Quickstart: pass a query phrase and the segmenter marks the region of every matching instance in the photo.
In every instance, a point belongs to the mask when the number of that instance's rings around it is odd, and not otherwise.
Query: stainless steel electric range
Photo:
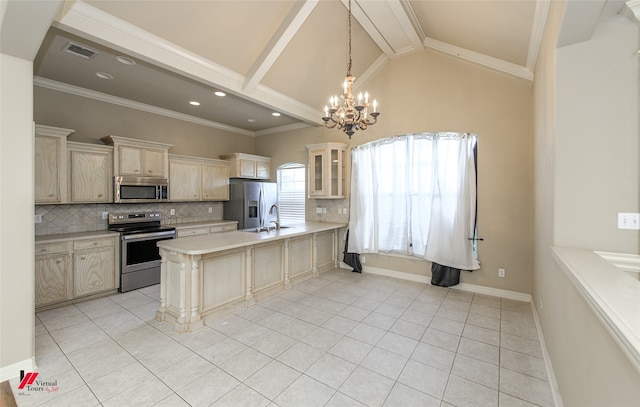
[[[140,212],[138,213],[110,213],[108,220],[108,230],[120,232],[121,252],[121,278],[119,292],[125,292],[160,283],[160,257],[157,242],[162,240],[175,239],[176,235],[175,228],[161,226],[161,212]]]

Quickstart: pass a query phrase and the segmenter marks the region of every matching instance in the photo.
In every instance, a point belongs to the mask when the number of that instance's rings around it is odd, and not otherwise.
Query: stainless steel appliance
[[[273,205],[277,205],[277,183],[253,182],[240,182],[229,184],[229,201],[225,201],[223,205],[223,215],[225,219],[238,221],[238,229],[242,230],[273,226],[272,222],[277,220],[276,211],[270,211]]]
[[[175,239],[176,235],[175,227],[161,227],[161,212],[142,212],[140,213],[115,213],[109,214],[108,223],[108,230],[120,232],[121,250],[121,267],[120,292],[125,292],[160,283],[160,257],[157,242],[162,240]]]
[[[168,201],[169,197],[168,180],[165,178],[143,177],[128,177],[120,176],[114,178],[114,203],[135,203],[158,202]]]

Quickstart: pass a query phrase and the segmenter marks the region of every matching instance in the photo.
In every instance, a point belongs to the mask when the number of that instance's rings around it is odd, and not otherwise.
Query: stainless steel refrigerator
[[[225,220],[237,220],[239,230],[270,226],[274,225],[271,221],[277,219],[275,208],[270,215],[269,213],[273,205],[277,205],[277,183],[255,182],[241,182],[229,184],[229,201],[225,201],[223,208]]]

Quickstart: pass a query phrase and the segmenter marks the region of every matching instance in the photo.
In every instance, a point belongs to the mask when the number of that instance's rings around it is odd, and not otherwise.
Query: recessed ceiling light
[[[135,65],[136,63],[135,61],[130,58],[121,56],[117,56],[119,57],[116,57],[117,61],[123,64],[128,65]]]
[[[277,112],[273,112],[272,115],[273,116],[277,117],[281,116],[281,114]]]
[[[256,121],[256,119],[248,119],[248,122],[253,123],[257,122]]]
[[[113,76],[107,73],[103,72],[97,72],[96,75],[97,76],[102,79],[110,80],[113,79]]]
[[[214,94],[217,96],[222,97],[226,96],[226,93],[225,93],[221,91],[216,91]]]
[[[189,103],[194,106],[199,106],[200,104],[200,102],[194,101],[190,101]]]

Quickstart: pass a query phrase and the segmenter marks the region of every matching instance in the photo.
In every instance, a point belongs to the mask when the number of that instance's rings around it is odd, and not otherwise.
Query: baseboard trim
[[[24,370],[26,372],[33,372],[36,366],[34,357],[6,366],[0,367],[0,382],[4,382],[20,375],[20,370]]]
[[[534,303],[532,300],[531,305],[535,323],[539,338],[547,375],[548,376],[554,400],[554,407],[562,407],[564,406],[557,381],[552,364],[544,338],[541,323]]]
[[[461,283],[456,286],[452,287],[460,290],[480,294],[498,297],[517,301],[526,302],[531,302],[532,298],[530,294],[513,291],[477,285],[465,283]]]
[[[495,288],[465,283],[461,283],[450,288],[457,289],[462,291],[486,295],[492,296],[524,302],[531,302],[532,298],[530,294]],[[402,279],[421,283],[430,284],[431,279],[431,275],[419,275],[381,268],[367,266],[363,265],[363,273],[367,273],[372,274]],[[340,268],[350,269],[353,268],[340,261]]]

